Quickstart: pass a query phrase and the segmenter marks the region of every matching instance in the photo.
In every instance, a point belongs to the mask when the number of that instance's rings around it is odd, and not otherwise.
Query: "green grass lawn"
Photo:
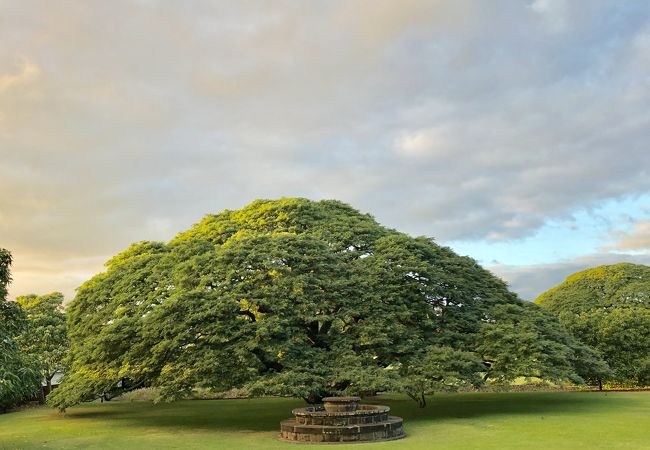
[[[419,409],[412,401],[399,397],[382,398],[379,402],[391,406],[393,413],[404,418],[407,439],[374,444],[336,445],[336,449],[361,448],[394,449],[546,449],[650,449],[650,392],[625,392],[609,393],[565,392],[560,393],[484,393],[439,395],[433,398],[427,408]],[[0,416],[0,449],[173,449],[284,449],[315,448],[319,445],[304,445],[280,442],[276,439],[280,420],[290,417],[291,408],[304,405],[300,400],[270,398],[246,400],[200,400],[163,404],[117,402],[88,404],[70,409],[65,415],[44,407],[34,408]]]

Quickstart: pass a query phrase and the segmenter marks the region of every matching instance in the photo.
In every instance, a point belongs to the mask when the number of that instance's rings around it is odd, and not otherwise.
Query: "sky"
[[[505,281],[523,298],[531,300],[579,269],[624,261],[650,264],[650,1],[557,0],[427,1],[404,0],[284,1],[22,1],[0,0],[0,246],[11,250],[15,259],[10,296],[61,290],[69,301],[80,284],[102,270],[104,262],[134,241],[168,240],[209,213],[241,208],[257,198],[299,197],[341,199],[387,226],[415,235],[424,235],[478,261]]]

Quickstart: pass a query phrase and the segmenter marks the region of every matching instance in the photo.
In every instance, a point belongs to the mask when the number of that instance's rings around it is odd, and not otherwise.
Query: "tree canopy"
[[[575,341],[548,312],[521,300],[501,281],[468,257],[463,257],[425,237],[414,237],[380,226],[371,216],[362,214],[342,202],[328,200],[316,202],[300,199],[259,200],[242,209],[208,216],[167,243],[140,241],[108,261],[105,270],[82,285],[67,310],[73,367],[61,386],[50,398],[50,403],[62,408],[120,387],[158,386],[163,399],[175,399],[197,386],[224,389],[241,386],[255,393],[299,396],[312,403],[327,395],[391,389],[405,391],[421,402],[425,391],[463,384],[477,384],[488,378],[510,380],[520,375],[581,382],[582,357],[599,358]]]
[[[562,283],[539,296],[536,303],[555,314],[563,325],[569,329],[579,340],[599,351],[612,369],[614,380],[624,383],[645,385],[650,384],[650,266],[621,263],[613,265],[604,265],[576,273],[570,276]]]
[[[27,327],[27,322],[24,314],[17,303],[7,301],[7,286],[11,280],[10,267],[12,260],[11,254],[6,250],[0,248],[0,411],[5,411],[9,408],[19,403],[36,391],[39,381],[38,372],[35,368],[33,363],[21,350],[17,341],[18,337]]]
[[[21,348],[36,364],[47,387],[46,393],[51,392],[51,382],[56,373],[64,370],[69,348],[66,319],[63,309],[64,295],[59,292],[54,292],[40,297],[34,294],[16,297],[16,301],[27,316],[28,326],[21,334],[18,339]]]

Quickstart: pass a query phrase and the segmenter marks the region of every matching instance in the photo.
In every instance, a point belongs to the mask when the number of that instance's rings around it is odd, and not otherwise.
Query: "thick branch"
[[[261,373],[264,373],[273,370],[277,371],[281,371],[283,367],[279,362],[275,361],[269,359],[261,349],[256,348],[250,351],[257,357],[259,361],[263,364],[264,368]]]
[[[248,317],[251,321],[252,322],[256,322],[256,318],[254,314],[249,310],[242,310],[237,312],[239,313],[237,314],[242,315]]]
[[[322,323],[319,330],[319,334],[327,334],[331,328],[332,324],[332,321],[326,321]]]

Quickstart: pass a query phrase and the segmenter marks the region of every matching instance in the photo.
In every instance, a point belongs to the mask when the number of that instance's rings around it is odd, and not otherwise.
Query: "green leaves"
[[[402,390],[406,392],[421,407],[426,406],[425,394],[431,393],[442,390],[455,390],[462,386],[472,385],[477,386],[483,382],[480,373],[484,368],[482,361],[476,353],[458,350],[449,347],[439,346],[429,346],[420,351],[415,353],[399,365],[401,376],[400,382]]]
[[[578,383],[584,382],[582,378],[577,374],[575,362],[579,355],[577,352],[579,345],[564,328],[544,311],[534,304],[520,302],[497,305],[490,309],[482,326],[478,339],[477,349],[486,363],[487,368],[485,379],[490,378],[502,381],[510,381],[517,377],[532,377],[555,381],[569,380]]]
[[[34,361],[21,352],[18,340],[21,333],[27,329],[28,324],[26,316],[17,303],[6,301],[7,286],[11,279],[10,274],[10,265],[12,261],[10,253],[4,249],[0,249],[0,411],[5,411],[10,407],[14,406],[33,394],[37,390],[40,381],[38,369]]]
[[[42,379],[49,383],[57,371],[65,371],[66,360],[69,349],[66,318],[63,309],[63,294],[57,292],[42,296],[31,295],[18,297],[16,301],[27,316],[28,328],[20,335],[18,340],[23,352],[36,362],[40,371]]]
[[[60,408],[115,387],[118,383],[159,387],[163,399],[175,399],[196,386],[221,389],[244,388],[256,394],[294,395],[314,402],[326,395],[400,389],[419,392],[480,381],[486,369],[479,344],[486,344],[493,335],[516,344],[517,339],[526,339],[528,348],[556,345],[555,358],[541,358],[536,367],[540,373],[571,376],[571,351],[557,335],[539,332],[545,325],[535,325],[533,333],[506,326],[513,314],[496,315],[495,306],[514,304],[522,315],[529,312],[504,284],[469,258],[462,257],[426,238],[414,238],[378,225],[373,218],[337,201],[314,202],[304,199],[259,200],[242,209],[208,216],[167,244],[143,242],[134,245],[107,263],[107,271],[86,282],[68,308],[72,362],[70,374],[50,402]],[[530,370],[529,365],[500,362],[512,355],[505,351],[490,352],[504,377]],[[488,316],[501,327],[487,334],[483,326]],[[555,322],[551,316],[538,316],[534,320]],[[543,365],[562,367],[554,373]]]
[[[599,377],[589,376],[592,380],[612,379],[620,383],[644,385],[648,383],[644,361],[650,358],[650,267],[624,263],[608,266],[601,266],[574,274],[561,284],[541,295],[535,302],[553,313],[581,342],[592,347],[602,356],[612,369],[613,373],[605,374],[601,373]]]

